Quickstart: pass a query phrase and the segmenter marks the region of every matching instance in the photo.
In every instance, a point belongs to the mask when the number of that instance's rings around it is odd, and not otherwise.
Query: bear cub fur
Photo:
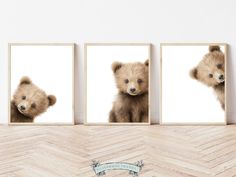
[[[200,62],[197,67],[193,68],[190,72],[190,74],[192,78],[197,80],[206,85],[213,88],[215,92],[223,110],[225,109],[225,58],[224,53],[220,50],[220,46],[209,46],[209,53],[206,54]]]
[[[113,104],[113,107],[109,115],[109,122],[148,122],[148,88],[149,81],[148,77],[149,73],[149,62],[148,60],[144,63],[137,62],[133,63],[126,63],[126,64],[118,62],[114,62],[112,65],[112,69],[114,74],[115,79],[117,88],[118,88],[119,92],[116,99]]]
[[[48,107],[54,105],[56,102],[56,97],[53,95],[46,95],[46,93],[35,85],[32,82],[29,77],[23,77],[20,82],[20,83],[13,96],[13,98],[11,102],[11,123],[18,122],[34,122],[35,117],[41,114],[46,111]]]

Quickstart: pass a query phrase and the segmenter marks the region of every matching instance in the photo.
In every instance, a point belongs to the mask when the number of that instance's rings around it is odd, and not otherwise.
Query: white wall
[[[82,122],[84,116],[83,107],[83,55],[83,42],[149,42],[153,44],[152,86],[151,115],[153,124],[158,122],[159,106],[159,59],[159,42],[226,42],[230,44],[229,52],[228,83],[228,92],[230,96],[228,100],[229,110],[228,115],[228,121],[236,123],[236,111],[232,108],[236,108],[236,71],[232,68],[236,68],[236,60],[233,60],[236,54],[236,30],[235,19],[236,13],[235,9],[236,5],[236,1],[232,0],[180,0],[176,1],[172,0],[4,0],[0,1],[0,123],[7,123],[7,92],[8,88],[7,65],[8,60],[7,56],[7,42],[74,42],[78,44],[76,51],[76,75],[75,80],[76,88],[76,106],[75,108],[76,122]]]

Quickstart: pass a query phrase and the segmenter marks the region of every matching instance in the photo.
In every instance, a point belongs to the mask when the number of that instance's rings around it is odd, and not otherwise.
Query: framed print
[[[226,100],[227,70],[227,45],[222,43],[196,44],[161,44],[161,108],[161,117],[160,124],[181,124],[185,125],[192,124],[203,124],[226,125],[226,120],[227,104]]]
[[[114,43],[87,43],[85,46],[85,63],[86,97],[86,108],[85,106],[86,117],[85,124],[95,125],[99,124],[118,125],[122,124],[133,125],[143,125],[150,124],[149,103],[149,96],[150,88],[149,90],[151,56],[150,52],[151,48],[151,44],[128,44],[124,43],[120,44]]]
[[[26,125],[57,125],[74,124],[74,44],[35,44],[11,43],[9,46],[9,124]]]

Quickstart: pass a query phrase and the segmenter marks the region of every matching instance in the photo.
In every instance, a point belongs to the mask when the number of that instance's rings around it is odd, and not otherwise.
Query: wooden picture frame
[[[151,55],[151,44],[149,43],[85,43],[84,48],[84,59],[85,57],[84,63],[85,61],[84,68],[84,76],[85,86],[84,91],[85,89],[85,95],[84,99],[85,107],[84,106],[85,117],[84,124],[87,125],[149,125],[151,124],[150,111],[150,75],[151,71],[150,66],[152,62]],[[88,76],[87,78],[88,72],[88,47],[90,47],[91,46],[100,46],[115,47],[115,46],[119,47],[126,46],[130,46],[134,47],[136,46],[138,47],[143,46],[148,48],[149,69],[148,74],[149,85],[148,88],[148,108],[149,106],[148,115],[148,122],[142,123],[134,123],[130,122],[126,123],[112,123],[106,122],[108,123],[101,122],[103,123],[97,122],[89,122],[88,119],[88,96],[87,83],[88,85]],[[109,69],[111,70],[111,68],[109,65]],[[111,72],[108,74],[112,74],[112,70]],[[117,61],[120,59],[116,59]],[[109,112],[109,108],[107,111]],[[95,77],[94,80],[96,80]],[[113,82],[115,82],[114,80]],[[94,99],[96,99],[95,97]]]
[[[75,97],[74,90],[74,70],[75,50],[75,43],[9,43],[8,46],[8,67],[9,65],[8,72],[9,70],[8,77],[9,82],[8,87],[9,85],[8,94],[8,121],[8,125],[31,125],[29,126],[36,125],[50,125],[54,126],[63,125],[73,125],[75,124],[74,117],[74,95]],[[42,48],[45,47],[54,47],[59,49],[59,48],[63,47],[67,48],[67,52],[68,58],[71,58],[71,61],[68,61],[68,75],[70,75],[68,79],[70,81],[71,85],[65,90],[71,90],[71,94],[69,97],[71,102],[70,111],[71,118],[69,118],[68,122],[59,122],[61,121],[55,122],[11,122],[11,102],[12,94],[13,94],[11,90],[12,85],[11,80],[12,82],[12,48],[15,47],[36,47],[38,46]],[[33,79],[32,78],[32,82],[41,89],[41,88],[40,84],[39,87],[36,82],[35,84]],[[59,102],[58,97],[55,105]],[[52,66],[50,66],[55,68],[56,65],[55,64]],[[44,79],[49,79],[45,77],[44,75]],[[54,78],[57,79],[62,79],[60,78]],[[53,59],[56,61],[56,58]],[[51,70],[54,71],[54,70],[55,69]],[[43,91],[43,86],[42,89]]]
[[[228,44],[224,43],[161,43],[160,48],[160,80],[161,86],[160,99],[161,106],[160,113],[160,125],[226,125],[227,123],[227,78],[227,62],[228,58],[227,54],[228,48]],[[163,49],[164,47],[173,46],[183,46],[207,46],[207,47],[211,46],[214,45],[223,46],[225,50],[221,51],[224,53],[224,59],[225,65],[224,63],[225,68],[224,72],[225,76],[224,83],[225,104],[225,108],[224,117],[221,119],[224,121],[220,122],[186,122],[188,121],[184,122],[167,122],[163,120],[163,100],[166,98],[163,98],[163,61],[165,60],[163,57]],[[203,58],[199,58],[199,63],[200,61]],[[174,59],[178,59],[177,57]],[[210,89],[212,88],[208,88],[206,89]],[[187,110],[187,107],[183,107],[186,108]],[[202,87],[204,87],[203,84]],[[178,116],[180,115],[175,115]]]

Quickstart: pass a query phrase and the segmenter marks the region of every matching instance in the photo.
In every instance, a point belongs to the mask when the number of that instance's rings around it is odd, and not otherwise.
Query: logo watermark
[[[91,167],[92,167],[94,171],[97,176],[98,177],[105,175],[106,175],[106,172],[112,170],[127,170],[131,176],[132,175],[134,177],[138,177],[139,173],[144,165],[142,160],[133,164],[129,163],[121,162],[114,162],[101,164],[97,161],[92,161],[92,163]]]

